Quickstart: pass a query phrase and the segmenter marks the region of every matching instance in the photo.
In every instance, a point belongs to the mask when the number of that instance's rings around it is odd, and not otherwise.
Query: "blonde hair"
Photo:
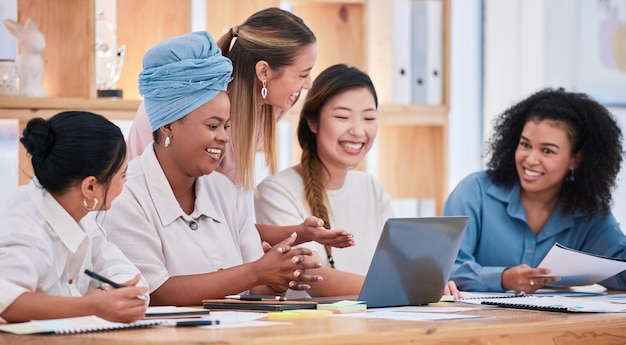
[[[217,43],[223,54],[233,61],[233,78],[228,91],[231,101],[232,141],[235,155],[234,159],[236,164],[235,183],[251,191],[254,187],[254,167],[257,145],[262,139],[266,162],[272,175],[277,171],[277,144],[275,108],[271,105],[264,105],[261,114],[257,113],[257,95],[262,86],[256,75],[255,65],[260,60],[266,61],[272,70],[279,70],[284,67],[293,64],[305,46],[317,42],[314,34],[304,23],[302,19],[287,11],[277,8],[267,8],[252,15],[241,25],[234,27],[221,37]]]

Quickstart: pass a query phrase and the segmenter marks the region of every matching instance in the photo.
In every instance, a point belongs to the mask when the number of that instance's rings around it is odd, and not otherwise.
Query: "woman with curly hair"
[[[543,268],[537,266],[556,242],[573,249],[604,256],[626,258],[626,237],[611,212],[612,193],[622,160],[622,134],[618,125],[608,110],[585,94],[568,92],[563,90],[543,89],[508,109],[496,119],[493,136],[488,143],[487,153],[490,157],[486,171],[473,173],[460,182],[450,195],[444,206],[443,215],[467,215],[471,218],[451,277],[463,291],[495,291],[514,290],[529,293],[559,280],[559,276],[550,276],[549,267]],[[626,273],[623,272],[599,283],[610,289],[626,290]]]

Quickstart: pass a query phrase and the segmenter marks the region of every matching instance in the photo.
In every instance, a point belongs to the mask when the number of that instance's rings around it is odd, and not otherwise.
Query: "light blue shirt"
[[[513,187],[496,186],[484,171],[471,174],[461,181],[448,198],[444,206],[443,215],[448,216],[468,215],[470,220],[450,278],[454,281],[461,290],[470,291],[487,291],[502,292],[501,279],[502,273],[506,268],[522,264],[527,264],[535,269],[556,242],[573,249],[609,257],[626,258],[626,237],[612,214],[603,219],[601,215],[589,220],[583,218],[582,214],[561,216],[559,206],[555,209],[541,231],[536,235],[528,225],[525,210],[519,199],[520,187],[518,182]],[[609,289],[626,290],[626,271],[599,283]]]

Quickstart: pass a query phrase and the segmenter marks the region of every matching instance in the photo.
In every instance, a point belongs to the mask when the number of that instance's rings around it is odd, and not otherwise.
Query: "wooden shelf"
[[[204,0],[206,5],[206,29],[216,39],[232,26],[241,24],[251,14],[264,8],[278,6],[284,3],[291,6],[294,13],[303,19],[317,37],[318,58],[311,77],[333,64],[342,63],[359,67],[370,75],[378,92],[380,133],[377,138],[380,150],[378,176],[391,197],[433,198],[439,215],[447,194],[447,142],[449,102],[450,0],[443,0],[442,37],[443,77],[442,104],[437,106],[391,104],[393,100],[393,22],[392,1],[386,0]],[[191,0],[117,0],[117,21],[118,43],[127,45],[127,54],[118,87],[124,90],[126,99],[97,99],[95,93],[95,0],[18,0],[18,21],[23,23],[28,17],[36,21],[47,40],[47,46],[42,55],[45,62],[44,86],[50,98],[0,98],[0,118],[18,119],[21,127],[32,117],[49,117],[61,111],[71,109],[86,110],[101,114],[112,120],[133,120],[140,102],[137,87],[137,76],[141,69],[141,60],[146,50],[163,40],[191,31]],[[300,109],[298,105],[286,115],[286,121],[297,122]],[[26,182],[22,175],[28,166],[20,164],[20,183]]]
[[[21,121],[27,121],[34,117],[42,117],[47,118],[57,113],[68,110],[81,110],[93,112],[104,116],[112,120],[133,120],[138,107],[141,101],[137,100],[107,99],[69,98],[38,98],[16,97],[8,97],[4,98],[0,98],[0,118],[11,119],[17,119]]]

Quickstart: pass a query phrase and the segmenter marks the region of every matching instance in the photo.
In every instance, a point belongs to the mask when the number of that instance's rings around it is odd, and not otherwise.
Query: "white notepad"
[[[35,320],[27,322],[0,325],[0,331],[16,334],[69,334],[90,332],[138,328],[144,328],[162,324],[166,321],[160,320],[140,320],[130,323],[121,323],[108,321],[96,316],[86,316],[82,317],[66,318],[47,320]]]

